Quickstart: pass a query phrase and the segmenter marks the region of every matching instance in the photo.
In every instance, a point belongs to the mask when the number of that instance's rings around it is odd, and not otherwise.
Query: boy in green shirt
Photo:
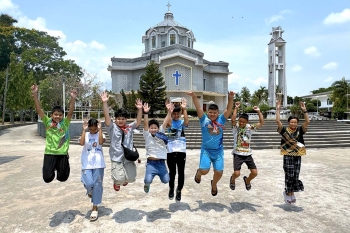
[[[74,110],[75,100],[77,96],[76,90],[74,90],[70,93],[71,97],[69,108],[69,113],[68,111],[67,117],[64,117],[64,110],[59,106],[55,106],[52,110],[50,119],[47,115],[45,115],[41,107],[38,97],[38,87],[35,83],[31,88],[32,93],[34,100],[36,110],[38,114],[42,120],[46,130],[46,144],[44,156],[43,167],[42,171],[43,173],[43,178],[46,183],[50,183],[55,177],[55,170],[57,170],[57,180],[63,182],[67,180],[70,174],[69,157],[68,152],[70,140],[69,129],[70,124],[72,116]]]

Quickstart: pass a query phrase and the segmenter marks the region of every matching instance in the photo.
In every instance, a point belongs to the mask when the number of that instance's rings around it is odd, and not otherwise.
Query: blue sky
[[[286,66],[287,92],[289,96],[298,96],[307,95],[313,90],[323,87],[328,87],[335,81],[339,80],[343,77],[350,80],[350,0],[330,0],[258,1],[247,1],[225,0],[212,1],[204,0],[175,0],[170,2],[170,10],[174,15],[175,20],[193,31],[196,41],[193,48],[204,53],[204,58],[210,61],[225,61],[229,63],[229,69],[232,73],[229,77],[229,89],[238,92],[245,85],[252,93],[261,86],[268,87],[267,45],[271,38],[270,33],[273,27],[281,26],[284,31],[282,38],[286,41]],[[126,1],[58,0],[54,1],[40,0],[0,0],[0,13],[7,13],[19,21],[18,26],[45,31],[52,35],[61,37],[59,43],[67,53],[67,58],[72,59],[91,74],[96,74],[100,81],[104,82],[107,89],[111,89],[111,79],[110,74],[107,70],[111,56],[132,58],[141,56],[144,46],[141,39],[146,30],[162,21],[167,9],[168,0],[130,0]]]

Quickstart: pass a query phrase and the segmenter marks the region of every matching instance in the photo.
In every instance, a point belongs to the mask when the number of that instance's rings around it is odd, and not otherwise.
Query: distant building
[[[145,47],[141,57],[131,58],[111,58],[112,63],[107,70],[111,72],[112,84],[112,92],[117,93],[118,101],[120,101],[120,91],[123,89],[126,94],[132,90],[137,91],[139,88],[139,82],[141,75],[145,73],[145,66],[152,60],[158,64],[165,80],[167,97],[171,100],[176,99],[175,101],[182,97],[187,99],[189,108],[195,108],[190,97],[186,93],[193,90],[202,105],[205,112],[207,109],[207,105],[214,102],[218,105],[221,113],[226,108],[228,88],[229,63],[221,61],[213,62],[204,59],[204,53],[194,49],[195,37],[192,31],[176,22],[172,13],[168,10],[164,16],[164,20],[152,27],[146,30],[145,34],[142,38]]]

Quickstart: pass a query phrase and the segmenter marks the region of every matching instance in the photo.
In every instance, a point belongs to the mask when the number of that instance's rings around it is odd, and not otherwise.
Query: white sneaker
[[[283,193],[285,203],[290,205],[292,203],[292,199],[290,195],[289,197],[284,190]]]
[[[296,198],[294,194],[292,194],[291,199],[291,204],[296,204]]]

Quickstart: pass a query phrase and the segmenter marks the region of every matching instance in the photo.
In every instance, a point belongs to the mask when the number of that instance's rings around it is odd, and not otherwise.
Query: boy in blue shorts
[[[46,131],[46,144],[42,171],[43,179],[46,183],[50,183],[55,177],[55,171],[57,171],[57,180],[63,182],[67,180],[69,176],[70,172],[69,157],[68,152],[70,141],[69,128],[74,109],[77,94],[76,90],[72,90],[70,94],[71,98],[69,106],[69,111],[66,117],[64,117],[64,110],[59,106],[53,107],[50,118],[46,115],[41,108],[41,105],[38,98],[38,87],[35,83],[31,88],[33,98],[34,98],[35,107],[37,112],[44,124]]]
[[[198,119],[199,117],[202,136],[202,140],[200,156],[200,162],[199,167],[194,178],[195,182],[199,184],[201,181],[201,176],[205,175],[210,171],[211,162],[213,165],[214,173],[213,178],[211,181],[211,195],[216,196],[218,192],[217,185],[222,176],[224,167],[224,158],[223,139],[223,135],[224,125],[226,121],[230,116],[232,112],[233,100],[235,93],[231,91],[228,94],[228,101],[227,106],[223,114],[219,114],[218,106],[215,104],[210,104],[208,108],[208,113],[205,115],[194,92],[189,92],[188,95],[190,95],[196,108]]]

